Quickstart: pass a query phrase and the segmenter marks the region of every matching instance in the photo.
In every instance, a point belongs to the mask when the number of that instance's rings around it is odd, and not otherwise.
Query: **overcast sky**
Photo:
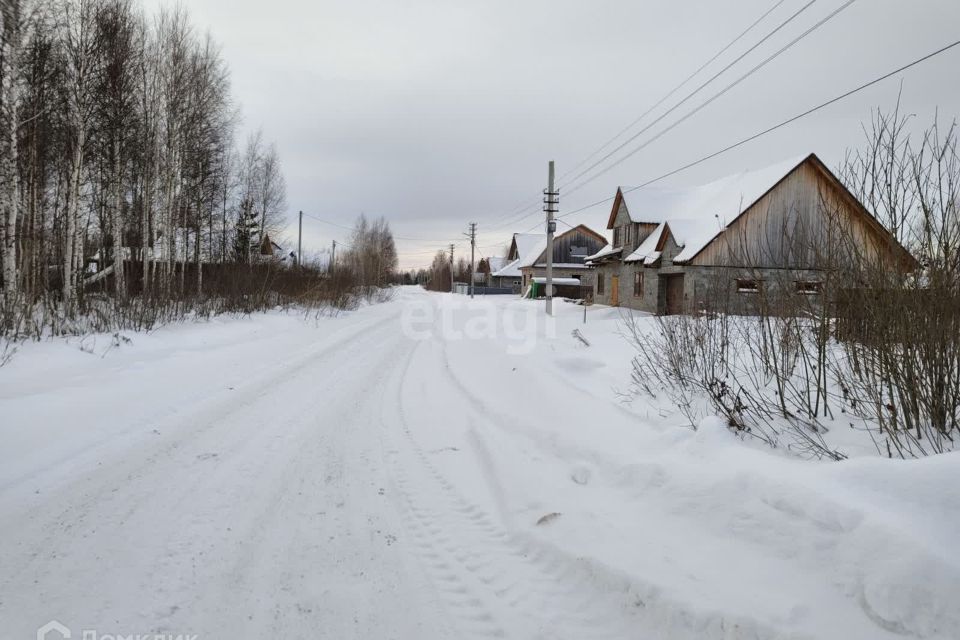
[[[231,68],[235,96],[242,104],[245,129],[259,128],[278,145],[288,183],[290,237],[295,239],[297,210],[348,227],[359,213],[388,218],[397,237],[404,268],[429,264],[432,252],[451,241],[468,250],[461,234],[472,220],[479,224],[481,252],[498,254],[513,232],[527,231],[538,222],[540,213],[506,226],[518,205],[535,203],[546,182],[547,160],[554,159],[561,176],[655,103],[775,4],[777,0],[682,0],[502,1],[401,0],[395,2],[290,0],[189,0],[186,4],[198,28],[211,30]],[[858,0],[815,32],[685,122],[608,173],[561,200],[561,213],[613,195],[618,184],[636,185],[779,122],[960,38],[959,0]],[[869,117],[871,107],[893,107],[901,85],[896,77],[744,147],[669,179],[665,184],[695,184],[813,151],[834,167],[846,149],[863,141],[860,122]],[[926,124],[939,106],[942,117],[960,117],[960,46],[903,74],[903,106]],[[816,0],[800,16],[628,147],[626,152],[705,101],[840,6],[846,0]],[[785,0],[765,20],[631,132],[638,129],[688,94],[810,1]],[[304,251],[349,238],[346,230],[305,217]],[[603,232],[610,205],[601,205],[570,218]]]

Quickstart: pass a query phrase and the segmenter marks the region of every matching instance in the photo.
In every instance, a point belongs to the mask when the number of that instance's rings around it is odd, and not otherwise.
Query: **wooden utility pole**
[[[477,223],[470,223],[470,232],[469,236],[471,241],[471,263],[470,286],[470,296],[472,300],[474,298],[475,276],[475,268],[474,264],[475,258],[475,253],[476,229]]]
[[[548,186],[544,193],[544,209],[546,213],[546,228],[547,234],[546,257],[546,281],[545,285],[546,315],[553,315],[553,279],[552,275],[554,236],[556,225],[553,215],[557,212],[558,198],[559,193],[554,190],[555,174],[554,161],[550,161],[548,167]]]
[[[297,267],[302,267],[302,230],[303,214],[302,209],[299,213],[299,221],[298,240],[297,263]]]
[[[454,272],[454,252],[455,246],[452,242],[449,246],[450,256],[450,266],[451,288],[451,293],[455,293]]]
[[[332,250],[329,268],[329,271],[332,273],[334,269],[335,263],[336,246],[337,244],[336,240],[332,240]]]

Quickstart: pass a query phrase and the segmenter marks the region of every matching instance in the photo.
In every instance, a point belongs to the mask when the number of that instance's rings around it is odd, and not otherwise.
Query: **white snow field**
[[[316,321],[282,312],[168,327],[115,344],[112,336],[28,344],[0,372],[0,639],[30,639],[45,622],[58,620],[77,638],[153,634],[211,639],[472,638],[821,638],[960,638],[960,454],[897,462],[865,454],[843,463],[802,461],[740,440],[713,419],[694,431],[641,396],[625,402],[632,349],[618,333],[619,310],[592,306],[584,326],[581,307],[559,301],[555,326],[545,322],[541,303],[501,297],[474,300],[404,287],[392,301]],[[589,347],[570,334],[579,328]]]

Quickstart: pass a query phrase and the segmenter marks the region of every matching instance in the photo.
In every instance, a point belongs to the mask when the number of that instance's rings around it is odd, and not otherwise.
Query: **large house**
[[[721,294],[733,310],[746,310],[768,281],[789,282],[798,295],[818,294],[823,281],[825,248],[838,228],[849,241],[843,251],[874,254],[899,267],[909,268],[914,260],[834,175],[814,153],[810,155],[756,171],[745,172],[689,189],[655,188],[630,189],[618,188],[607,224],[613,235],[613,242],[587,259],[595,271],[595,302],[661,314],[675,314],[696,310]]]
[[[575,279],[586,285],[592,284],[592,271],[586,263],[586,258],[599,250],[607,244],[607,238],[582,224],[561,233],[555,235],[554,239],[552,265],[552,274],[554,278]],[[546,260],[547,238],[546,234],[514,234],[507,258],[510,262],[492,276],[519,282],[524,292],[533,282],[533,278],[546,276]]]

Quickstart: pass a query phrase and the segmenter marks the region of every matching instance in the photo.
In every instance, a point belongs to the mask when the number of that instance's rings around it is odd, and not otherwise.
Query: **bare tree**
[[[265,150],[258,166],[259,177],[257,181],[257,208],[260,218],[260,226],[264,234],[277,232],[286,208],[286,185],[276,147],[271,144]]]
[[[131,148],[136,130],[136,75],[139,65],[138,56],[141,49],[137,41],[138,31],[136,21],[129,0],[107,0],[97,17],[97,38],[101,44],[101,56],[96,93],[97,105],[97,126],[101,151],[109,166],[110,178],[109,190],[110,196],[109,234],[111,238],[111,251],[116,295],[122,299],[127,292],[124,264],[127,239],[124,211],[127,184],[125,180],[133,153]]]
[[[450,291],[452,286],[451,281],[451,272],[449,256],[446,252],[440,250],[435,255],[430,266],[426,280],[426,288],[433,291]]]
[[[18,130],[21,124],[18,117],[22,82],[21,72],[23,51],[24,24],[28,9],[24,0],[6,0],[0,7],[0,210],[2,238],[0,249],[2,256],[2,268],[0,272],[3,282],[3,296],[11,301],[17,293],[16,250],[17,225],[20,203],[18,161]]]
[[[238,300],[269,304],[307,286],[317,289],[317,271],[306,267],[300,279],[278,276],[283,265],[256,261],[242,269],[216,268],[214,263],[231,261],[230,246],[245,242],[242,260],[249,263],[250,249],[264,239],[266,231],[280,230],[286,206],[286,188],[278,151],[257,133],[243,155],[237,151],[237,107],[231,99],[228,69],[211,35],[198,38],[183,7],[146,16],[132,0],[3,0],[0,9],[0,335],[43,335],[111,322],[145,327],[166,314],[184,313],[189,307],[225,309]],[[330,298],[346,305],[355,281],[346,269]],[[89,291],[112,295],[84,296]]]
[[[383,287],[392,281],[398,265],[398,258],[394,241],[389,225],[382,217],[370,223],[365,216],[361,215],[355,224],[345,261],[357,275],[361,284],[366,287]]]
[[[64,303],[70,308],[75,300],[81,277],[80,268],[84,262],[83,227],[79,224],[81,191],[85,157],[92,117],[95,106],[94,93],[96,64],[98,60],[100,43],[97,38],[96,19],[100,4],[94,0],[71,0],[66,3],[65,19],[61,28],[61,38],[66,60],[67,121],[71,159],[69,183],[63,233],[62,292]]]

